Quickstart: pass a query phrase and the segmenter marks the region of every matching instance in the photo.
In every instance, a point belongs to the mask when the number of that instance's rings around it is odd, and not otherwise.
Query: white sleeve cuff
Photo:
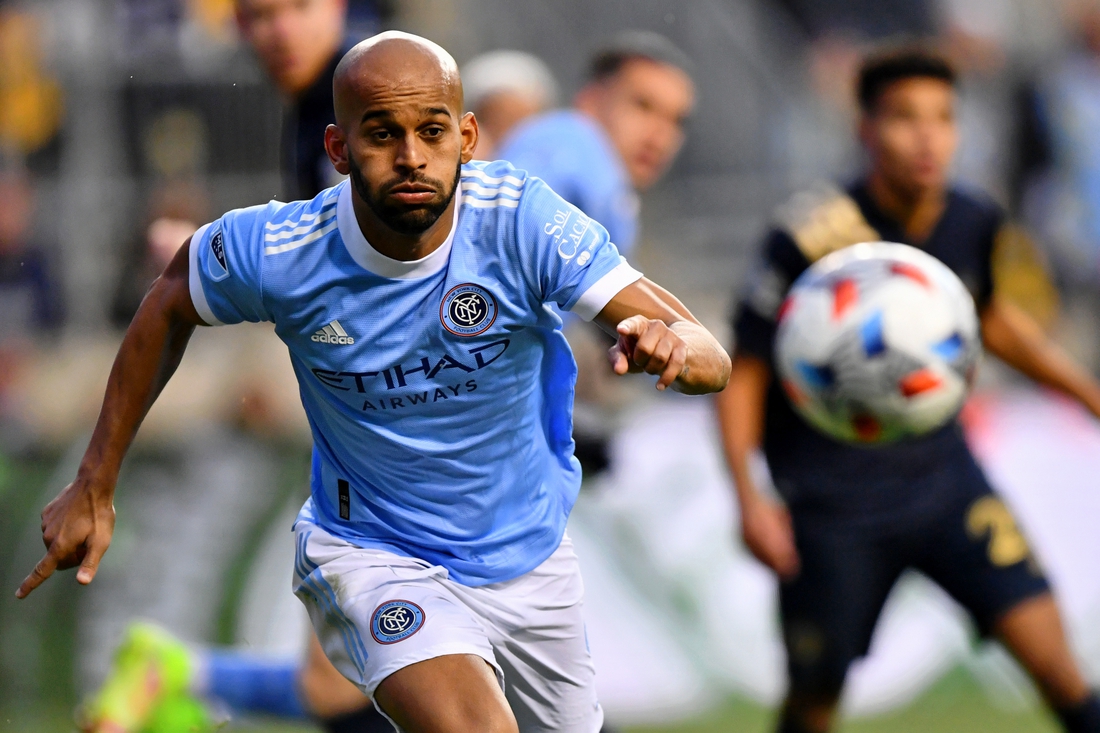
[[[199,252],[202,240],[211,224],[206,224],[198,229],[192,236],[189,248],[189,289],[193,305],[201,319],[210,326],[219,326],[224,325],[211,311],[202,286],[199,268]]]
[[[619,264],[602,277],[586,290],[569,311],[586,321],[592,321],[614,297],[625,288],[643,277],[642,273],[631,267],[623,258]]]

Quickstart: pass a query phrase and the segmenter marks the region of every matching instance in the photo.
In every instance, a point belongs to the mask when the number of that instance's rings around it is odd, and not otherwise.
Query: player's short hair
[[[930,50],[919,46],[908,46],[875,53],[865,58],[859,71],[857,85],[857,97],[860,108],[865,114],[873,112],[882,95],[889,86],[899,81],[915,78],[928,78],[940,80],[953,87],[957,86],[957,74],[951,63],[941,55]]]
[[[694,65],[689,56],[663,35],[651,31],[629,30],[617,34],[611,38],[609,42],[594,53],[589,64],[588,81],[593,82],[604,81],[616,75],[629,60],[644,59],[672,66],[678,68],[690,77],[694,70]]]

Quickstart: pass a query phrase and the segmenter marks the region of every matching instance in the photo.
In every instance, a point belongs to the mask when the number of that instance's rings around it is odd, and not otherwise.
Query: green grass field
[[[838,728],[838,733],[1053,733],[1059,729],[1045,711],[1008,712],[992,706],[966,671],[956,671],[946,676],[926,694],[911,705],[892,714],[875,718],[844,721]],[[743,701],[731,700],[723,706],[696,720],[672,726],[630,728],[630,733],[764,733],[771,730],[773,715],[770,711]],[[69,711],[20,711],[0,712],[0,733],[72,733]],[[227,730],[249,731],[255,733],[315,733],[316,729],[307,725],[276,724],[256,721],[231,724]]]

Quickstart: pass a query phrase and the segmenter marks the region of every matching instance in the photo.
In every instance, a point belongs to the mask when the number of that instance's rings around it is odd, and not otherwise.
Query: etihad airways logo
[[[447,353],[413,357],[411,363],[396,364],[384,369],[364,371],[336,371],[313,368],[312,372],[318,380],[332,390],[362,395],[362,410],[399,410],[409,407],[449,400],[478,390],[477,373],[500,359],[508,348],[511,340],[502,339],[469,349],[457,358]]]
[[[354,338],[350,337],[337,320],[333,320],[332,322],[314,333],[311,337],[311,341],[321,343],[337,345],[347,345],[354,344]]]

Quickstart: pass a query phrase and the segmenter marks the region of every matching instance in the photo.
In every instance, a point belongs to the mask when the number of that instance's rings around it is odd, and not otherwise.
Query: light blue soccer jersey
[[[571,110],[560,110],[537,116],[525,121],[505,139],[497,155],[517,168],[542,179],[558,194],[604,225],[621,253],[629,255],[636,241],[638,225],[639,205],[638,199],[619,156],[604,131],[591,119],[579,112]]]
[[[197,312],[209,325],[271,320],[279,337],[287,344],[314,439],[311,497],[300,514],[355,545],[381,548],[444,566],[458,583],[478,585],[511,579],[535,568],[558,547],[581,480],[573,450],[571,414],[576,367],[552,304],[591,320],[620,290],[641,276],[621,257],[602,226],[554,193],[544,182],[499,162],[464,165],[451,235],[441,247],[421,260],[401,263],[379,254],[364,238],[353,213],[351,188],[346,181],[308,201],[270,204],[231,212],[196,232],[190,248],[190,290]]]

